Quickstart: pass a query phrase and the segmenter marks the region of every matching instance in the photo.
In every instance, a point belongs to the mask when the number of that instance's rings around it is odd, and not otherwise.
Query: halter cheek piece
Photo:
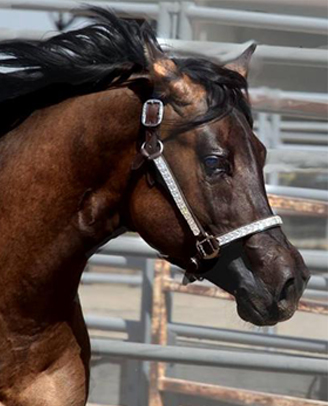
[[[142,113],[141,121],[145,129],[145,140],[131,168],[135,169],[139,168],[145,160],[152,161],[160,174],[164,184],[172,197],[181,214],[184,218],[195,238],[196,256],[191,259],[191,264],[192,272],[197,272],[199,261],[212,259],[218,256],[221,247],[234,241],[259,232],[282,225],[282,219],[278,216],[273,216],[260,220],[251,223],[219,236],[215,236],[207,233],[196,218],[191,209],[163,154],[164,146],[160,138],[159,128],[164,116],[164,106],[161,100],[155,99],[149,99],[144,103]]]

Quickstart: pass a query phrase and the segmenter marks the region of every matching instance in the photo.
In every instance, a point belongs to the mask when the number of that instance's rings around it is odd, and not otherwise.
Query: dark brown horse
[[[308,278],[308,272],[298,252],[288,241],[279,227],[246,236],[224,247],[217,258],[192,260],[197,256],[195,237],[154,168],[154,162],[139,155],[141,145],[150,132],[143,127],[140,120],[143,102],[154,97],[164,103],[164,121],[156,130],[164,146],[164,155],[199,226],[206,235],[218,235],[272,215],[265,192],[262,172],[265,159],[265,148],[252,132],[252,120],[247,99],[246,70],[253,48],[248,49],[234,64],[221,67],[207,60],[194,58],[170,58],[163,53],[149,28],[119,20],[109,12],[94,10],[96,21],[89,27],[56,37],[45,42],[6,42],[1,44],[0,103],[1,110],[0,169],[1,246],[0,267],[0,406],[83,406],[87,399],[90,349],[88,336],[76,295],[81,274],[89,257],[101,244],[126,230],[134,230],[158,250],[190,273],[197,272],[233,294],[241,317],[258,325],[273,324],[292,316]]]

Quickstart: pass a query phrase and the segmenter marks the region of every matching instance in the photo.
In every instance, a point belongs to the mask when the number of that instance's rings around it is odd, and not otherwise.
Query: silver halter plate
[[[168,164],[163,154],[164,147],[162,142],[158,139],[158,144],[159,152],[147,157],[148,159],[153,161],[163,180],[175,203],[180,212],[186,221],[191,231],[196,238],[196,246],[203,259],[210,259],[218,255],[218,248],[214,254],[208,255],[202,244],[209,241],[211,238],[215,240],[219,248],[223,246],[250,235],[275,227],[279,226],[284,223],[279,215],[272,216],[250,223],[219,236],[207,236],[206,241],[200,241],[199,237],[203,236],[204,232],[188,206],[186,199],[178,185]],[[163,116],[164,108],[162,101],[155,99],[150,99],[144,104],[141,122],[146,127],[157,127],[161,124]],[[147,109],[155,104],[158,106],[160,114],[156,117],[156,124],[150,124],[147,120]]]

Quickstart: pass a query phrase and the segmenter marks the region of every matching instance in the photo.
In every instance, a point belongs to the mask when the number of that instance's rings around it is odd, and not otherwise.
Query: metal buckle
[[[158,150],[153,152],[154,153],[149,153],[147,150],[147,144],[145,141],[142,145],[140,149],[140,153],[146,158],[149,160],[152,160],[159,157],[162,154],[164,147],[163,143],[159,140],[157,140]]]
[[[206,235],[206,237],[204,240],[196,242],[196,248],[202,259],[212,259],[218,256],[220,249],[219,243],[218,243],[217,239],[213,236]]]
[[[146,127],[155,127],[161,124],[162,120],[163,120],[164,110],[164,106],[162,101],[158,99],[150,99],[145,102],[143,106],[141,120],[142,124]],[[149,110],[154,106],[158,107],[157,108],[157,113],[155,117],[150,117]]]

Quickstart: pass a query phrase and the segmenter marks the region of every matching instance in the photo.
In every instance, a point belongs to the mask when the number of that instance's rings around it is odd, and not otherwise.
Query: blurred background
[[[298,312],[291,320],[269,328],[258,328],[241,321],[236,312],[234,302],[224,293],[204,282],[194,284],[187,288],[181,286],[182,272],[158,261],[156,253],[136,235],[123,236],[103,247],[90,261],[82,280],[80,295],[92,341],[93,350],[90,404],[128,406],[286,405],[291,406],[328,404],[327,368],[328,308],[328,231],[327,222],[328,200],[328,97],[327,0],[296,0],[162,1],[126,1],[0,0],[0,39],[28,38],[35,39],[46,38],[59,32],[81,27],[87,23],[85,16],[78,6],[86,3],[109,7],[125,18],[150,21],[164,47],[173,55],[199,54],[225,62],[235,59],[253,40],[259,44],[251,65],[249,83],[255,121],[255,131],[269,151],[265,172],[267,188],[273,208],[284,219],[284,231],[301,252],[313,275]],[[150,343],[161,344],[162,351],[153,349]]]

